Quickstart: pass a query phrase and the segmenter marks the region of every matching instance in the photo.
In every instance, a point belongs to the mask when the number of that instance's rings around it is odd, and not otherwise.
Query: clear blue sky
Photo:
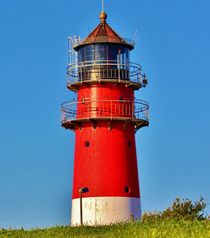
[[[100,0],[83,1],[56,0],[17,0],[6,1],[0,0],[0,9],[0,149],[0,227],[40,227],[69,224],[70,212],[74,135],[72,131],[67,131],[60,127],[60,104],[64,101],[75,98],[75,94],[66,90],[67,36],[75,34],[85,37],[99,22],[98,18],[101,8]],[[141,64],[149,77],[149,83],[148,87],[136,93],[136,97],[150,101],[150,126],[139,131],[136,136],[143,211],[162,210],[170,205],[176,196],[197,200],[202,195],[210,203],[210,41],[210,0],[178,0],[174,1],[162,0],[138,1],[105,0],[105,9],[108,15],[108,23],[123,37],[131,38],[138,28],[138,34],[135,50],[132,54],[132,61]],[[210,215],[210,205],[206,208]]]

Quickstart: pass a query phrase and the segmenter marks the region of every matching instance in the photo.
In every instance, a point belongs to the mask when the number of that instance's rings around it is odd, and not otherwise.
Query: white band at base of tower
[[[127,221],[131,219],[141,219],[141,209],[140,198],[126,197],[89,197],[87,198],[82,198],[82,216],[83,224],[91,226],[100,225],[107,225],[115,223]],[[80,198],[72,200],[71,224],[73,226],[81,225],[81,216],[80,207],[81,203]]]

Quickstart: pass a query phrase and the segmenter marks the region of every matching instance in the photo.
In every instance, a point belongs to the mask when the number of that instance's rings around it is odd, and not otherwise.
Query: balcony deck
[[[69,64],[67,68],[67,73],[68,77],[67,82],[67,87],[71,90],[76,91],[79,86],[84,83],[107,82],[126,83],[129,87],[130,85],[137,89],[146,86],[145,82],[146,78],[146,75],[142,73],[142,69],[140,65],[134,63],[122,64],[116,61],[111,61],[107,60],[105,61],[99,60],[101,61],[92,61],[78,62],[74,64]]]
[[[142,100],[94,100],[87,99],[81,102],[74,101],[68,102],[63,103],[61,107],[62,115],[61,122],[62,126],[66,128],[73,129],[74,125],[82,122],[83,121],[110,121],[110,120],[131,122],[135,125],[136,129],[138,129],[144,126],[148,126],[149,122],[148,111],[149,107],[148,103]]]

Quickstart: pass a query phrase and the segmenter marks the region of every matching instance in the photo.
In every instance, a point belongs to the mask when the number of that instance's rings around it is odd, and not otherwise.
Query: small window
[[[88,187],[80,187],[79,189],[78,187],[78,192],[81,193],[85,193],[89,192],[89,191]]]
[[[129,186],[125,186],[124,190],[126,193],[130,193],[131,192],[131,188]]]
[[[90,142],[89,141],[85,141],[85,143],[84,143],[86,147],[89,147],[90,146]]]

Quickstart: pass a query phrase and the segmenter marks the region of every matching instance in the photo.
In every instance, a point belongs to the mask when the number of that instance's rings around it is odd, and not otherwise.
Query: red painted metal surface
[[[82,87],[78,92],[78,102],[79,102],[77,110],[77,118],[88,118],[107,117],[112,116],[117,117],[131,117],[134,113],[134,108],[133,101],[134,95],[132,89],[123,85],[109,84],[103,84],[105,85],[98,84],[93,85],[89,85],[89,87]],[[112,100],[111,102],[107,100]]]
[[[76,137],[75,150],[74,171],[73,190],[73,198],[79,198],[79,194],[78,189],[82,187],[87,187],[89,192],[84,193],[84,197],[114,196],[129,197],[140,197],[139,190],[137,164],[135,142],[135,132],[132,124],[125,124],[121,122],[111,122],[111,129],[108,122],[97,122],[97,125],[94,130],[92,123],[90,122],[83,123],[82,129],[76,128],[75,133]]]
[[[75,131],[76,138],[75,143],[74,179],[73,184],[73,198],[79,198],[78,188],[84,187],[88,187],[88,192],[84,194],[84,197],[111,196],[134,197],[140,197],[139,190],[137,164],[135,142],[135,131],[134,127],[131,123],[127,123],[123,121],[103,121],[97,122],[97,117],[96,110],[94,110],[92,116],[87,104],[89,99],[102,100],[118,100],[117,104],[120,104],[119,100],[134,100],[134,93],[133,89],[122,84],[94,84],[86,86],[82,86],[78,91],[78,102],[85,102],[78,105],[78,113],[77,117],[81,118],[85,118],[91,115],[92,119],[95,115],[96,121],[94,126],[92,122],[83,122],[81,128],[77,127]],[[93,106],[97,107],[100,113],[100,107],[104,107],[100,101]],[[109,104],[107,108],[108,111],[113,110],[116,104],[111,105]],[[104,117],[106,117],[106,111],[103,110]],[[118,112],[119,119],[122,115]]]
[[[121,84],[111,83],[107,83],[109,84],[94,84],[86,86],[82,86],[78,91],[78,101],[81,101],[86,98],[96,99],[103,100],[110,100],[129,99],[133,99],[134,95],[134,92],[132,88],[130,87],[126,87],[125,85]]]

